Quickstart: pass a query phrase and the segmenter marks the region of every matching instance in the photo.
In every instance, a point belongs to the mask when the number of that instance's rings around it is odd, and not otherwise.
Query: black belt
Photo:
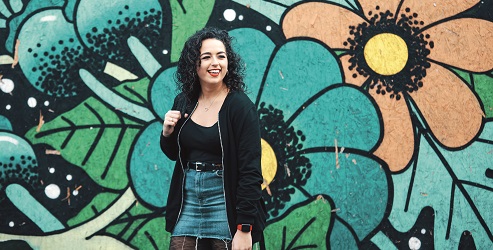
[[[223,168],[221,163],[217,163],[199,162],[187,162],[187,168],[190,169],[198,171],[209,171],[222,170]]]

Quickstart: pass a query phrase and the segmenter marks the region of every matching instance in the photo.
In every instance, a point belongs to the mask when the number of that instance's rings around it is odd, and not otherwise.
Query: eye
[[[206,60],[210,58],[210,56],[205,56],[201,57],[201,60]]]

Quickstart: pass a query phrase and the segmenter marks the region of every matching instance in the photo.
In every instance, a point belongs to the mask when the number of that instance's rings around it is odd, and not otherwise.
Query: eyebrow
[[[213,53],[209,52],[205,52],[201,54],[199,55],[201,56],[206,55],[210,55]],[[216,54],[226,54],[226,52],[225,51],[221,51]]]

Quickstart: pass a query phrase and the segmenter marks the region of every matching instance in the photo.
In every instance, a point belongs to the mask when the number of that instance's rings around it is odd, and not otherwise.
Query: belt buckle
[[[203,171],[198,168],[200,164],[201,165],[203,164],[200,162],[195,162],[195,169],[198,173],[199,172]]]

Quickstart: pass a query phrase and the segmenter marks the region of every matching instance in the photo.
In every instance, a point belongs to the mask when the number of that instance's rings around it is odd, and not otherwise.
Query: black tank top
[[[222,157],[222,153],[219,134],[218,123],[216,122],[213,126],[209,127],[205,127],[200,125],[196,123],[190,118],[185,124],[180,134],[180,143],[184,151],[185,159],[188,161],[194,162],[196,161],[200,162],[221,163]]]

